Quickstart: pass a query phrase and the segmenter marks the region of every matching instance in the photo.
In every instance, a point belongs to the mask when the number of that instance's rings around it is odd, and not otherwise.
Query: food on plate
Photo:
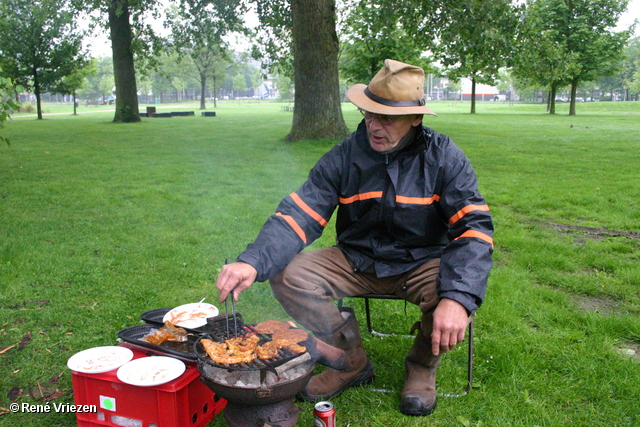
[[[268,342],[261,346],[258,346],[256,349],[257,356],[261,359],[272,359],[278,357],[278,349],[286,349],[292,353],[297,354],[304,353],[307,349],[304,347],[299,345],[292,341],[284,339],[275,339]]]
[[[202,311],[191,312],[189,311],[178,311],[170,314],[170,321],[173,323],[177,323],[181,322],[190,321],[201,318],[207,316],[207,313]]]
[[[182,328],[176,327],[169,322],[165,321],[163,326],[153,333],[142,338],[145,341],[154,344],[159,345],[167,341],[180,342],[186,342],[188,339],[188,334],[186,330]]]
[[[192,303],[186,304],[176,307],[165,314],[162,321],[168,321],[174,325],[186,328],[197,328],[205,325],[207,320],[205,319],[218,315],[218,309],[213,305],[200,302],[202,303]]]
[[[208,356],[216,363],[227,364],[249,363],[256,359],[256,348],[260,339],[257,335],[251,334],[240,337],[229,339],[222,343],[215,342],[208,339],[202,339],[200,342],[203,346]]]
[[[278,331],[288,329],[292,326],[289,323],[281,321],[275,320],[267,320],[256,324],[253,328],[257,334],[273,334]]]
[[[290,341],[294,343],[299,343],[308,340],[308,334],[305,330],[299,329],[286,329],[284,330],[279,330],[273,333],[272,340],[283,340]]]

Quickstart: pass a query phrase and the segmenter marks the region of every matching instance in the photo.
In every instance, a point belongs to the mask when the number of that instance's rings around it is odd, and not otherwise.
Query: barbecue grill
[[[232,427],[292,427],[296,424],[300,408],[294,406],[293,399],[306,385],[312,376],[316,361],[343,369],[348,367],[342,351],[332,347],[325,349],[326,344],[317,345],[318,341],[312,337],[299,344],[307,348],[306,352],[299,354],[292,353],[285,349],[280,349],[276,358],[266,360],[256,359],[249,363],[225,364],[214,362],[206,353],[199,339],[205,338],[220,342],[237,335],[253,333],[251,326],[241,325],[227,336],[227,322],[224,315],[208,320],[209,333],[201,336],[195,344],[193,351],[197,358],[197,366],[203,382],[219,396],[227,400],[227,405],[223,413],[226,421]],[[261,336],[261,345],[269,339],[265,336]]]
[[[189,342],[181,343],[167,342],[157,345],[146,342],[142,339],[163,325],[162,318],[169,309],[156,309],[144,313],[140,316],[147,324],[125,329],[117,333],[120,339],[148,353],[169,355],[180,359],[189,364],[196,364],[202,381],[206,385],[220,398],[227,399],[227,404],[223,413],[226,422],[232,427],[293,427],[297,423],[299,408],[294,405],[294,396],[304,388],[312,376],[316,362],[337,369],[346,369],[351,366],[346,359],[343,351],[329,345],[310,335],[306,341],[298,343],[306,348],[306,352],[295,354],[285,349],[279,349],[277,357],[266,360],[256,359],[249,363],[229,364],[215,363],[207,354],[200,342],[204,338],[217,342],[255,332],[252,325],[246,325],[240,313],[236,312],[228,313],[207,319],[207,324],[197,329],[187,329]],[[256,334],[261,337],[260,345],[270,340],[271,336]]]

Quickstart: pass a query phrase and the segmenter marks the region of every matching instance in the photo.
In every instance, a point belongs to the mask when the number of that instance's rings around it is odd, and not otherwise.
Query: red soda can
[[[336,427],[336,419],[335,410],[333,404],[327,401],[317,402],[314,408],[314,427]]]

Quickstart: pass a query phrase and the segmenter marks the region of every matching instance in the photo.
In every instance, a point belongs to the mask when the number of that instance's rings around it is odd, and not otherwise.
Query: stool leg
[[[370,312],[369,298],[364,298],[365,300],[365,306],[366,316],[367,326],[370,333],[374,332],[373,331]]]

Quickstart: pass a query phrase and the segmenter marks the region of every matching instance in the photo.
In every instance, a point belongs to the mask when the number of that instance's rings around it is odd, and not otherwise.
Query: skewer
[[[229,331],[229,321],[228,312],[229,314],[228,307],[228,302],[229,296],[228,294],[225,300],[225,308],[226,328],[227,332],[226,336],[228,337],[230,336]],[[228,259],[229,258],[225,259],[225,265],[227,265],[229,261]]]
[[[234,318],[234,334],[237,339],[238,334],[237,325],[237,316],[235,306],[235,301],[233,297],[232,295],[232,307]]]
[[[226,329],[227,333],[226,336],[228,337],[230,336],[229,331],[229,327],[228,306],[228,302],[229,296],[227,296],[227,298],[225,300],[225,311],[226,325]]]

